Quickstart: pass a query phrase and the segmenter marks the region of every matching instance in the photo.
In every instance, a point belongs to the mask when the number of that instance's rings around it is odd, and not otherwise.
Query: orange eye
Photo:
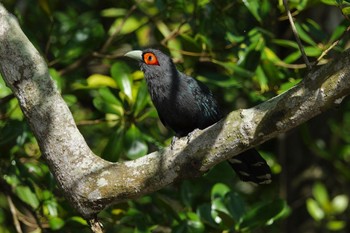
[[[151,65],[159,65],[157,58],[153,53],[146,53],[143,55],[143,59],[146,64]]]

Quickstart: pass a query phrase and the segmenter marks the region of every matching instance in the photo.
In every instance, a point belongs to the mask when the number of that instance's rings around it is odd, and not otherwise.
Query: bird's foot
[[[171,150],[173,150],[175,143],[178,138],[177,136],[173,136],[171,143]]]
[[[187,134],[186,139],[187,137],[187,144],[189,144],[191,140],[193,133],[197,130],[199,129],[195,129],[195,130]],[[171,143],[171,150],[175,149],[174,148],[175,143],[178,138],[179,140],[179,137],[177,136],[173,136]]]
[[[189,144],[191,140],[192,136],[192,135],[195,130],[189,133],[188,134],[186,137],[187,139],[187,144]]]

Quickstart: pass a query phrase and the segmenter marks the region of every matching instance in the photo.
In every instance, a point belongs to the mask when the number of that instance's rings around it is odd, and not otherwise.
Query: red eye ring
[[[150,52],[146,52],[148,53],[143,54],[143,60],[146,64],[151,65],[159,65],[159,63],[156,56],[152,53]]]

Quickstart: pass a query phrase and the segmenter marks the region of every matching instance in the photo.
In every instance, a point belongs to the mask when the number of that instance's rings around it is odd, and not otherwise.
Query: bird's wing
[[[190,79],[189,80],[189,85],[192,91],[192,93],[199,108],[201,113],[206,120],[207,122],[211,122],[211,124],[212,124],[218,121],[222,118],[222,114],[220,109],[215,99],[207,86],[206,86],[202,83],[192,78]]]

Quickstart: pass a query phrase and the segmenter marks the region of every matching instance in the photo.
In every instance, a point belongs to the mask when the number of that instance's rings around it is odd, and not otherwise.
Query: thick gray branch
[[[76,126],[69,110],[59,93],[49,74],[45,62],[23,33],[15,19],[0,5],[0,73],[19,101],[22,110],[38,141],[43,156],[47,161],[62,190],[75,208],[88,219],[110,204],[123,201],[153,192],[179,179],[198,176],[216,164],[249,148],[259,144],[306,121],[337,103],[350,93],[350,51],[345,52],[340,58],[310,73],[303,82],[281,95],[253,108],[235,111],[229,114],[224,120],[205,130],[195,132],[189,145],[186,144],[186,139],[178,140],[173,151],[167,148],[162,151],[155,152],[136,160],[120,163],[113,163],[105,161],[92,153]]]

